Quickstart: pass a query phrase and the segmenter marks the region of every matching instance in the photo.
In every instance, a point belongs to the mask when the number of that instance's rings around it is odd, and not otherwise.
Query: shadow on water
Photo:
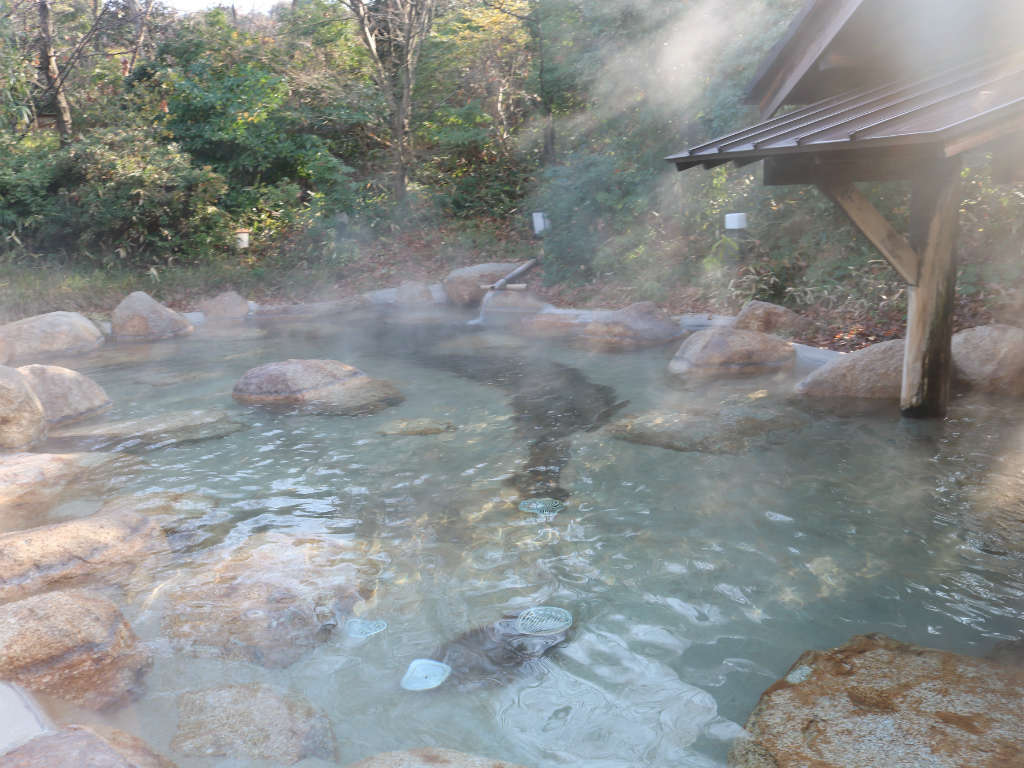
[[[376,350],[401,355],[422,365],[451,373],[479,383],[500,388],[508,394],[519,432],[528,445],[528,460],[525,468],[515,473],[507,482],[525,496],[564,499],[570,494],[559,485],[560,474],[570,459],[572,433],[599,429],[629,402],[618,399],[612,387],[591,381],[579,369],[529,354],[527,350],[508,347],[489,349],[483,346],[470,353],[439,352],[436,347],[443,341],[475,334],[460,320],[458,325],[432,324],[427,327],[381,322],[376,325],[373,338]]]

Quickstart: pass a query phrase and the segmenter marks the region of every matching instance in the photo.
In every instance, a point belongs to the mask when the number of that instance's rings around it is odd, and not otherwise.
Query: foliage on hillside
[[[741,100],[753,73],[803,0],[447,0],[438,9],[418,60],[411,118],[412,160],[409,198],[395,200],[392,181],[395,129],[373,60],[345,1],[297,0],[266,15],[236,17],[225,9],[183,16],[131,0],[109,0],[88,6],[68,0],[45,0],[53,7],[55,50],[73,118],[72,140],[62,145],[47,126],[55,95],[36,69],[38,22],[33,4],[14,4],[0,15],[0,260],[157,272],[174,265],[221,265],[253,272],[292,265],[326,270],[337,277],[357,272],[383,250],[372,243],[421,230],[473,229],[484,219],[527,235],[529,211],[545,210],[554,224],[545,241],[545,281],[565,291],[606,283],[629,285],[628,297],[677,303],[681,294],[700,307],[733,307],[751,297],[851,314],[902,309],[903,289],[896,277],[825,199],[809,188],[766,188],[749,168],[677,173],[661,159],[672,151],[744,124],[753,117]],[[1020,282],[1024,190],[990,184],[980,156],[966,169],[961,287],[968,294],[1003,301],[994,285]],[[867,191],[895,220],[906,216],[906,189],[880,184]],[[742,242],[723,236],[722,215],[734,209],[748,212],[752,226]],[[253,247],[243,254],[233,250],[233,232],[251,229]],[[396,40],[381,40],[376,55],[398,55]]]

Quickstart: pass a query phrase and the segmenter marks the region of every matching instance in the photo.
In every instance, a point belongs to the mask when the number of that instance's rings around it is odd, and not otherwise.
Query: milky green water
[[[894,413],[841,417],[818,414],[804,430],[771,436],[738,455],[683,453],[611,440],[603,431],[575,431],[559,484],[568,492],[567,509],[548,522],[496,502],[511,493],[504,480],[524,465],[531,428],[515,419],[508,391],[416,360],[431,334],[413,336],[400,328],[377,340],[344,321],[328,320],[318,327],[294,325],[258,340],[188,340],[136,350],[143,363],[110,350],[76,364],[105,387],[115,402],[112,420],[186,408],[225,408],[248,426],[229,437],[144,452],[144,467],[123,472],[117,492],[183,491],[212,499],[217,505],[194,523],[190,547],[153,580],[186,580],[213,548],[228,553],[269,532],[346,541],[368,552],[379,573],[377,596],[364,617],[388,621],[387,632],[357,643],[340,632],[285,670],[177,651],[161,634],[163,602],[142,590],[121,607],[142,639],[152,643],[156,660],[141,700],[108,716],[69,712],[59,716],[104,720],[136,733],[183,767],[265,765],[246,759],[186,757],[171,751],[178,693],[227,683],[264,682],[299,693],[329,716],[337,736],[341,766],[381,751],[436,745],[537,767],[723,766],[729,746],[760,695],[805,649],[832,647],[859,633],[879,631],[901,640],[980,656],[999,640],[1020,637],[1024,587],[1021,561],[983,553],[962,536],[958,524],[966,484],[977,480],[1024,420],[1021,408],[960,401],[946,425],[906,423]],[[410,694],[397,686],[407,664],[455,635],[533,603],[562,606],[576,617],[573,638],[504,686]],[[352,418],[277,414],[237,405],[229,398],[232,385],[250,366],[291,357],[337,358],[399,384],[407,402],[375,415]],[[524,352],[578,368],[592,383],[611,386],[632,412],[718,403],[725,399],[774,402],[791,382],[754,380],[680,391],[663,374],[671,349],[623,355],[594,354],[545,342]],[[421,417],[452,421],[459,429],[437,436],[383,436],[376,431],[388,421]],[[100,500],[88,497],[56,514],[80,514]],[[438,326],[438,337],[462,332],[463,317]],[[154,387],[154,377],[189,374],[194,380]],[[508,342],[490,337],[493,350]],[[299,765],[329,765],[311,758]]]

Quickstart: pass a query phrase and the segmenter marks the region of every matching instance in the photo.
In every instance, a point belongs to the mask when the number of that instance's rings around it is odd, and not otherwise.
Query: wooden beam
[[[909,285],[917,285],[919,277],[920,259],[905,237],[897,231],[892,226],[865,196],[850,183],[837,183],[830,181],[820,181],[819,186],[826,195],[842,208],[857,227],[876,247],[891,265],[904,279]]]
[[[913,181],[911,208],[911,241],[921,255],[919,280],[908,292],[908,320],[902,379],[900,406],[904,415],[912,417],[943,417],[948,405],[952,372],[951,344],[956,273],[955,248],[958,231],[959,208],[962,201],[960,178],[960,162],[958,158],[939,164]]]
[[[864,181],[885,181],[908,180],[917,177],[923,170],[945,156],[933,146],[925,145],[916,147],[906,146],[844,151],[836,150],[764,157],[764,185],[819,184],[823,178],[834,184]]]

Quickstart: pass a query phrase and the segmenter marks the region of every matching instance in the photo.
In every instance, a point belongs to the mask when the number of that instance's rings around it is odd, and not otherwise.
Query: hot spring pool
[[[624,413],[782,399],[793,380],[757,379],[680,389],[664,375],[673,348],[618,355],[592,353],[550,342],[535,343],[465,326],[465,316],[440,315],[408,321],[294,321],[269,325],[263,338],[196,337],[149,346],[117,346],[66,363],[101,383],[115,403],[108,421],[192,408],[223,408],[247,426],[227,437],[140,451],[140,463],[123,466],[107,494],[176,492],[195,500],[192,516],[177,525],[175,556],[113,599],[156,658],[141,699],[104,715],[45,701],[58,721],[110,724],[136,734],[184,768],[276,765],[270,761],[185,755],[173,749],[179,693],[228,684],[260,682],[297,693],[329,717],[338,742],[338,762],[307,758],[301,766],[345,765],[378,752],[434,745],[537,767],[722,766],[731,742],[760,696],[805,649],[835,647],[857,633],[881,632],[903,641],[980,656],[1000,640],[1019,637],[1024,584],[1021,561],[983,552],[964,537],[958,524],[965,487],[982,476],[1007,439],[1024,426],[1024,406],[958,399],[946,424],[902,422],[894,412],[841,417],[815,413],[803,429],[774,433],[736,454],[685,453],[615,440],[597,426]],[[375,594],[355,606],[360,619],[387,621],[386,631],[360,641],[346,636],[344,624],[285,666],[185,649],[166,636],[173,591],[201,578],[212,563],[271,545],[280,553],[262,566],[301,580],[303,543],[339,545],[343,554],[324,568],[356,567],[372,578]],[[503,681],[412,694],[398,687],[407,665],[458,634],[538,603],[571,611],[576,624],[568,642]],[[334,358],[396,383],[408,398],[398,406],[361,418],[303,415],[240,406],[231,400],[232,385],[249,367],[286,358]],[[516,510],[521,492],[530,482],[563,492],[566,508],[549,520]],[[456,429],[433,435],[385,435],[378,431],[398,418],[450,421]],[[85,489],[39,524],[89,514],[104,500]]]

